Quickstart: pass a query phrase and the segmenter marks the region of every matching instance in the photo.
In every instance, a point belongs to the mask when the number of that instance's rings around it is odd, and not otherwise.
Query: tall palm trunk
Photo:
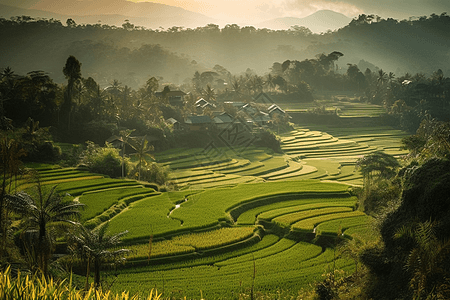
[[[94,284],[97,289],[100,287],[100,263],[99,259],[95,259],[94,264]]]

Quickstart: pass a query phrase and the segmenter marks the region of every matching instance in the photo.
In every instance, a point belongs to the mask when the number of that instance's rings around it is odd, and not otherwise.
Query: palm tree
[[[19,175],[21,170],[22,164],[19,158],[26,155],[25,151],[19,147],[19,143],[14,140],[3,137],[0,142],[0,170],[1,174],[0,207],[0,233],[1,237],[0,254],[1,258],[6,251],[7,234],[9,211],[10,206],[8,200],[13,188],[13,182]]]
[[[121,130],[119,136],[120,134],[119,140],[121,141],[122,145],[122,178],[126,177],[125,176],[125,162],[124,158],[125,152],[125,147],[128,142],[128,139],[131,134],[134,130],[127,129],[125,130]]]
[[[395,171],[400,165],[396,158],[390,155],[380,151],[376,151],[357,160],[356,164],[356,168],[360,170],[363,175],[364,179],[364,185],[367,192],[370,188],[371,180],[376,173],[380,177],[387,179],[395,175]]]
[[[273,89],[274,89],[276,85],[274,81],[274,76],[273,76],[269,73],[265,82],[263,83],[268,86],[269,90],[269,91],[273,91]]]
[[[233,89],[235,93],[235,97],[238,99],[241,99],[242,93],[242,78],[238,78],[234,77],[231,84]]]
[[[137,155],[138,159],[138,179],[140,182],[141,178],[141,172],[142,166],[146,164],[145,156],[152,158],[150,159],[154,159],[154,157],[147,152],[154,151],[154,147],[148,142],[147,136],[145,136],[141,139],[136,138],[128,140],[129,145],[136,151],[135,155]]]
[[[2,73],[0,73],[0,117],[4,117],[4,102],[10,100],[12,92],[16,83],[16,76],[10,67],[7,67],[3,69]]]
[[[263,78],[257,75],[254,75],[252,79],[252,85],[254,94],[261,93],[263,90],[264,83]]]
[[[32,194],[20,192],[10,196],[10,203],[14,203],[13,209],[18,213],[24,216],[23,220],[24,230],[23,241],[29,258],[32,264],[45,276],[48,274],[48,264],[53,250],[54,242],[59,230],[64,229],[77,224],[76,220],[80,215],[80,210],[84,205],[73,200],[67,201],[56,192],[56,186],[53,186],[48,192],[44,191],[38,177]]]
[[[216,100],[216,93],[214,89],[208,83],[205,88],[205,89],[202,90],[202,95],[205,97],[206,101],[211,102],[215,102]]]
[[[68,120],[67,119],[68,125],[67,129],[70,129],[70,122],[72,107],[72,99],[74,86],[77,81],[81,79],[81,64],[73,55],[69,56],[63,69],[63,73],[68,81],[67,90],[66,96],[63,104],[67,114]]]
[[[116,265],[125,261],[124,254],[128,253],[129,249],[124,249],[110,250],[115,247],[117,247],[121,242],[121,238],[129,231],[125,231],[114,235],[107,235],[107,229],[109,225],[109,222],[105,222],[96,229],[90,230],[81,225],[79,228],[78,233],[72,236],[72,244],[71,248],[74,254],[86,262],[86,289],[88,289],[89,285],[88,281],[91,268],[93,268],[94,274],[94,284],[96,288],[100,288],[100,272],[101,268],[104,263],[111,263],[112,265]]]

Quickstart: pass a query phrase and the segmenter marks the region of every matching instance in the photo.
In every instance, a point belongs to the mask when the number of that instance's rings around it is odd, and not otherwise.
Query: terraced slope
[[[387,127],[378,127],[368,126],[360,128],[316,126],[310,127],[315,129],[301,127],[280,136],[282,154],[273,153],[269,149],[252,147],[239,149],[217,148],[212,155],[205,149],[185,149],[171,150],[156,154],[157,161],[162,163],[172,169],[172,181],[182,189],[189,188],[200,189],[224,186],[231,186],[242,183],[307,179],[316,179],[346,183],[352,185],[362,185],[362,176],[355,169],[355,163],[358,158],[376,151],[383,151],[391,155],[402,156],[408,152],[401,149],[401,139],[405,136],[404,132]],[[370,105],[365,108],[359,103],[351,103],[354,110],[349,116],[355,116],[357,109],[361,108],[365,111],[378,109]]]
[[[115,289],[137,292],[150,285],[163,292],[165,297],[182,297],[195,298],[201,289],[205,298],[232,297],[249,289],[254,268],[258,271],[254,283],[257,290],[269,292],[276,288],[297,290],[308,286],[310,282],[319,279],[334,258],[333,252],[325,246],[337,233],[343,231],[350,237],[352,231],[358,233],[366,231],[368,217],[354,210],[356,200],[348,191],[348,186],[335,183],[323,183],[317,180],[285,181],[239,184],[227,187],[202,189],[186,189],[182,191],[159,193],[134,181],[111,179],[74,169],[41,170],[41,177],[44,183],[59,182],[58,190],[87,205],[82,214],[82,222],[87,226],[94,227],[109,221],[111,233],[129,230],[124,242],[132,251],[125,269],[118,271]],[[215,173],[208,170],[183,170],[179,171],[180,179],[192,178],[193,183],[208,179],[207,175]],[[341,257],[334,264],[347,270],[352,270],[352,261]],[[277,156],[266,157],[254,150],[253,155],[267,161]],[[280,169],[272,173],[281,177]],[[307,226],[300,226],[302,222],[309,222]]]
[[[326,247],[338,232],[367,228],[368,217],[354,209],[356,199],[349,194],[345,185],[320,183],[319,181],[301,181],[297,182],[278,182],[259,184],[242,184],[232,188],[210,189],[188,196],[178,209],[171,212],[170,217],[180,221],[178,231],[168,228],[165,234],[154,231],[154,238],[164,236],[164,239],[154,239],[150,247],[148,242],[132,248],[138,250],[130,263],[133,267],[133,271],[124,270],[119,272],[118,279],[120,286],[126,286],[133,291],[139,291],[142,286],[164,287],[166,297],[177,297],[181,295],[177,287],[182,287],[182,294],[194,299],[201,289],[204,297],[229,297],[248,290],[251,285],[251,275],[256,267],[258,275],[255,280],[255,288],[260,291],[270,292],[273,288],[283,288],[295,290],[306,287],[311,280],[317,280],[333,260],[333,252]],[[143,201],[139,207],[131,206],[130,212],[135,210],[140,213],[161,195]],[[340,258],[334,263],[343,269],[351,270],[353,265],[351,260]],[[210,225],[213,230],[196,232],[203,225]],[[157,223],[164,222],[153,215],[146,220],[153,220]],[[142,229],[149,228],[156,223],[150,222],[142,225]],[[132,220],[137,219],[137,215],[125,219]],[[155,207],[150,207],[147,212],[155,211]],[[110,221],[112,226],[118,215]],[[300,221],[309,224],[302,227]],[[318,241],[319,245],[313,244],[314,240]]]

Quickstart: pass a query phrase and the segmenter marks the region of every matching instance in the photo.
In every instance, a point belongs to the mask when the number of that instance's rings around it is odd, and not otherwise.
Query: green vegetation
[[[367,35],[374,28],[401,28],[401,39],[421,26],[448,22],[450,18],[443,14],[404,23],[362,15],[339,31],[316,36],[296,28],[288,31],[270,32],[230,25],[222,29],[212,25],[194,30],[175,28],[165,31],[136,30],[129,22],[122,29],[51,21],[22,18],[0,19],[0,36],[10,39],[9,35],[25,28],[83,38],[98,34],[95,39],[70,43],[75,56],[57,52],[52,61],[66,61],[58,67],[59,85],[45,71],[32,71],[20,76],[7,66],[0,73],[0,278],[7,278],[0,291],[9,297],[53,290],[59,295],[74,293],[73,299],[91,299],[90,292],[106,299],[115,293],[146,294],[151,287],[161,292],[161,298],[218,299],[296,299],[447,299],[450,274],[448,263],[449,201],[449,80],[441,70],[421,75],[387,73],[369,62],[348,63],[346,72],[336,66],[346,64],[347,54],[332,50],[304,59],[293,48],[286,59],[284,45],[269,55],[285,61],[265,65],[271,71],[261,76],[250,68],[243,74],[233,74],[219,64],[211,68],[158,46],[145,45],[149,40],[172,44],[176,39],[178,50],[189,39],[188,52],[203,47],[205,34],[217,41],[209,49],[213,54],[220,43],[236,62],[247,56],[249,66],[266,47],[257,47],[260,38],[270,36],[281,45],[295,37],[308,40],[308,54],[330,38],[339,37],[339,45],[357,33],[381,41],[380,35]],[[44,275],[40,286],[36,277],[10,279],[11,270]],[[93,73],[91,60],[78,54],[86,47],[92,50],[98,64]],[[254,53],[242,55],[243,47],[231,48],[237,40],[241,46],[253,39]],[[108,32],[110,41],[124,40],[113,46],[94,41]],[[20,37],[15,44],[4,42],[20,56]],[[66,42],[56,40],[51,52],[64,46]],[[160,75],[179,70],[175,80]],[[124,84],[110,75],[127,76]],[[140,47],[133,46],[133,39],[143,41]],[[147,73],[131,73],[138,66]],[[46,49],[33,47],[35,40],[26,49]],[[73,278],[68,287],[62,281]],[[411,50],[404,57],[415,57]],[[108,57],[107,67],[100,69]]]
[[[119,293],[115,295],[110,293],[109,291],[105,292],[98,291],[92,286],[87,290],[78,290],[73,287],[71,281],[65,281],[57,282],[53,280],[46,279],[45,277],[32,276],[20,273],[16,276],[11,274],[11,269],[7,268],[6,270],[0,272],[0,298],[6,300],[13,300],[17,299],[30,300],[38,298],[44,300],[61,300],[65,299],[76,300],[107,300],[111,299],[130,300],[145,299],[138,295],[130,296],[128,292]],[[159,299],[161,295],[152,290],[146,299],[149,300],[155,300]]]

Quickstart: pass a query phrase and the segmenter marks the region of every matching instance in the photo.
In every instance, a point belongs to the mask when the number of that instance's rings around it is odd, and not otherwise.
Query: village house
[[[185,118],[184,122],[188,130],[192,131],[207,130],[211,128],[212,122],[211,118],[209,116],[203,115],[199,115],[201,116],[189,116]]]
[[[227,128],[230,124],[234,122],[234,117],[229,114],[225,112],[214,113],[217,115],[213,118],[214,125],[215,124],[218,129],[222,129]]]
[[[177,106],[183,106],[184,104],[184,98],[187,94],[182,91],[178,91],[180,90],[176,91],[170,91],[163,93],[165,92],[156,92],[155,95],[156,97],[161,98],[167,98],[170,105]]]
[[[173,129],[176,130],[181,130],[183,129],[182,124],[175,119],[174,118],[170,118],[166,120],[167,123],[171,125],[172,125]]]
[[[260,111],[258,111],[258,112],[252,115],[251,114],[251,119],[253,122],[255,126],[262,126],[266,125],[271,121],[271,117],[267,113]]]
[[[280,116],[285,116],[286,114],[286,112],[277,105],[275,103],[268,108],[269,115],[273,118],[274,115],[278,114]]]
[[[274,103],[270,96],[263,92],[262,92],[255,97],[254,96],[254,101],[255,103],[264,104],[270,105]]]

